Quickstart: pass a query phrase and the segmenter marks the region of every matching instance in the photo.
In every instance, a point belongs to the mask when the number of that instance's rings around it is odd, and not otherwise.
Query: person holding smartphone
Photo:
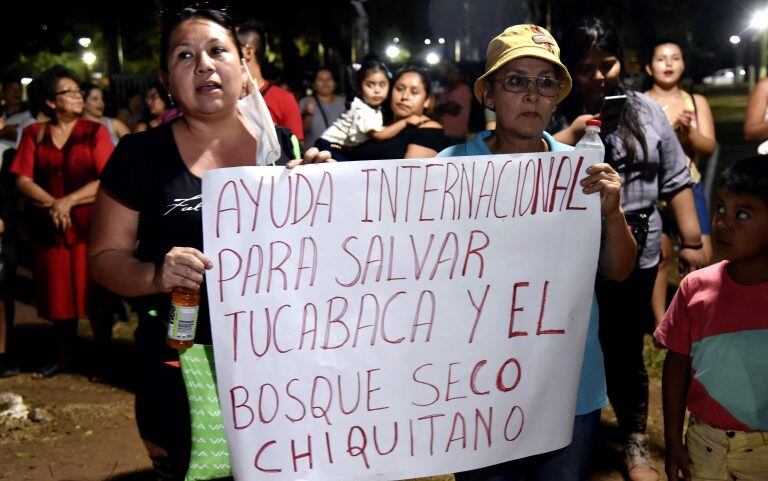
[[[648,457],[646,426],[648,407],[648,378],[643,359],[643,351],[646,322],[660,254],[661,220],[655,206],[659,199],[667,199],[680,228],[681,238],[680,261],[686,270],[698,269],[706,264],[691,188],[692,181],[683,150],[661,107],[643,94],[627,90],[620,79],[623,49],[616,31],[602,18],[591,16],[577,19],[567,28],[561,42],[563,62],[573,76],[575,91],[558,106],[549,130],[555,132],[555,140],[572,145],[583,135],[587,120],[595,117],[607,96],[627,95],[626,104],[615,122],[606,122],[602,134],[606,149],[606,160],[622,177],[622,208],[638,244],[637,264],[625,281],[598,279],[596,289],[600,315],[599,336],[604,353],[608,395],[616,413],[623,437],[627,473],[632,481],[656,481],[660,477]]]

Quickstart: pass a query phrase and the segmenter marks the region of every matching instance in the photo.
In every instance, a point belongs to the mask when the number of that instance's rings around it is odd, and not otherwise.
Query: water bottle
[[[575,144],[575,149],[583,149],[600,150],[600,155],[599,162],[603,161],[605,154],[605,147],[600,137],[600,130],[601,124],[600,120],[593,119],[587,121],[585,133],[579,141]]]

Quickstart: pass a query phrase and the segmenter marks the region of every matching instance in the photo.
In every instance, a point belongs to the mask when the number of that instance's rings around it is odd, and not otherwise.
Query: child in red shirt
[[[668,348],[662,379],[666,447],[666,473],[669,480],[677,480],[681,473],[684,480],[749,480],[768,479],[768,333],[768,155],[741,160],[726,172],[722,188],[718,192],[713,227],[713,235],[717,252],[723,261],[690,274],[684,279],[663,321],[653,335]],[[691,412],[684,447],[682,433],[686,407]]]

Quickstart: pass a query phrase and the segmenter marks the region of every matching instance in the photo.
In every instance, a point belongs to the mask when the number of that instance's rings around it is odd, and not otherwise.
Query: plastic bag
[[[281,149],[272,119],[271,115],[254,79],[253,79],[245,66],[244,67],[248,75],[248,83],[250,81],[252,93],[238,101],[237,108],[248,124],[253,132],[257,133],[257,155],[255,161],[255,165],[260,166],[275,165],[281,156]]]
[[[223,425],[217,389],[212,346],[196,344],[180,354],[180,363],[189,401],[191,420],[192,447],[189,467],[184,481],[199,481],[217,479],[231,475],[229,452]]]

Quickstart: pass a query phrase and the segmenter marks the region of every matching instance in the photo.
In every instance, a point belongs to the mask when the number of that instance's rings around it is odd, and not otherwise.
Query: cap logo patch
[[[541,44],[552,44],[552,41],[546,35],[542,34],[540,34],[532,36],[532,40],[534,43]]]

